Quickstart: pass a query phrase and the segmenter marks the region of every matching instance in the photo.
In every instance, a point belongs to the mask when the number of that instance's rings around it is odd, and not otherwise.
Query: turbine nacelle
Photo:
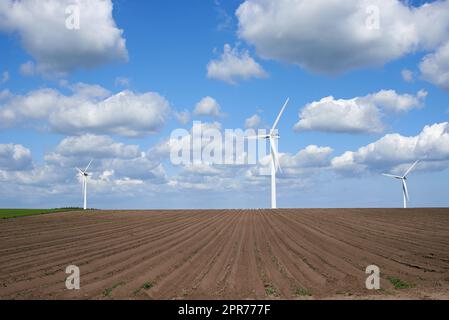
[[[78,171],[80,176],[85,177],[91,176],[90,175],[90,173],[84,171],[78,168],[76,168]]]
[[[245,137],[248,139],[263,139],[268,140],[272,139],[276,140],[280,139],[280,135],[276,133],[271,133],[267,135],[249,136]]]
[[[277,133],[272,132],[267,138],[268,139],[272,138],[273,139],[280,139],[280,135]]]

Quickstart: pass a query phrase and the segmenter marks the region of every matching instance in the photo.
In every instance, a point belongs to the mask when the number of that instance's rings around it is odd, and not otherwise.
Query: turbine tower
[[[402,184],[403,192],[403,204],[404,208],[407,208],[407,201],[409,201],[410,200],[408,191],[407,182],[407,177],[419,162],[419,160],[418,160],[407,170],[403,176],[400,176],[388,174],[382,174],[385,176],[396,179],[401,180]]]
[[[84,201],[83,209],[86,210],[87,210],[87,184],[88,176],[90,175],[87,171],[89,168],[93,160],[91,160],[87,166],[85,170],[82,170],[77,167],[76,169],[77,169],[79,173],[82,177],[82,186]]]
[[[281,171],[277,149],[276,141],[280,139],[280,135],[277,132],[277,127],[283,113],[289,102],[289,98],[288,97],[283,106],[272,127],[268,135],[260,135],[253,137],[248,137],[251,138],[262,139],[269,140],[270,145],[271,161],[271,200],[272,210],[277,208],[276,181],[276,174],[277,170]]]

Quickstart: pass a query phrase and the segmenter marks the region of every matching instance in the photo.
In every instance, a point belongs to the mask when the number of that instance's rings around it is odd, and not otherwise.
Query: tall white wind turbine
[[[87,171],[89,168],[93,160],[91,160],[87,166],[85,170],[82,170],[77,167],[76,169],[77,169],[79,173],[82,177],[82,186],[84,201],[83,209],[86,210],[87,210],[87,181],[90,174]]]
[[[283,106],[272,127],[268,135],[260,135],[253,137],[248,137],[251,138],[262,139],[269,140],[270,145],[271,161],[271,199],[272,209],[277,209],[276,184],[276,174],[277,170],[281,171],[277,149],[276,141],[280,139],[280,135],[277,132],[277,127],[282,116],[289,102],[289,98],[288,97]]]
[[[407,208],[407,201],[411,200],[410,199],[407,184],[407,177],[416,166],[419,162],[419,160],[418,160],[407,170],[403,176],[392,175],[390,174],[382,174],[385,176],[400,180],[401,180],[402,184],[403,192],[403,204],[404,208]]]

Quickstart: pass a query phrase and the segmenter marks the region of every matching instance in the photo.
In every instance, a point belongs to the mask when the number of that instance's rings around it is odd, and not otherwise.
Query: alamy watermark
[[[198,121],[194,121],[191,132],[185,129],[177,129],[172,132],[170,138],[170,160],[173,165],[183,165],[187,166],[192,165],[262,165],[259,171],[261,175],[269,175],[270,162],[261,164],[261,160],[266,158],[271,152],[278,152],[278,147],[277,140],[279,136],[276,129],[272,131],[264,129],[254,130],[256,129],[227,129],[223,132],[220,128],[204,124]],[[270,136],[272,137],[273,151],[270,149]]]
[[[366,11],[367,17],[365,21],[365,25],[368,30],[379,30],[380,28],[380,9],[378,6],[374,5],[370,5],[366,7]]]
[[[65,25],[68,30],[79,30],[81,26],[80,23],[80,7],[77,5],[70,5],[66,7],[65,11],[66,17],[65,21]]]
[[[366,268],[365,273],[369,275],[367,278],[365,283],[366,289],[371,290],[379,290],[380,288],[380,270],[378,266],[374,265],[370,265]]]
[[[65,284],[67,289],[70,290],[79,290],[80,288],[80,270],[78,266],[74,265],[70,265],[66,267],[65,273],[70,275],[66,278]]]

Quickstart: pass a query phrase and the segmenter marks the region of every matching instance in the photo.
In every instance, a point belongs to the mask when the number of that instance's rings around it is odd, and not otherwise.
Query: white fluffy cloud
[[[134,146],[128,146],[103,136],[85,136],[64,139],[52,152],[46,155],[44,164],[22,171],[0,170],[0,181],[15,188],[27,188],[28,192],[38,194],[42,197],[48,196],[47,192],[56,195],[74,194],[79,188],[75,166],[84,167],[90,159],[94,158],[90,171],[92,175],[89,180],[90,188],[96,195],[104,195],[122,196],[125,191],[131,198],[140,194],[145,194],[156,187],[158,194],[182,190],[216,190],[222,192],[227,190],[256,189],[267,185],[267,177],[259,174],[260,165],[245,165],[233,166],[200,164],[180,167],[178,172],[168,176],[161,162],[169,156],[169,143],[160,143],[147,152],[141,152]],[[309,146],[295,155],[283,154],[281,156],[284,173],[280,180],[293,179],[290,183],[294,183],[294,177],[305,177],[329,165],[331,149],[326,147]],[[212,127],[219,129],[221,127],[216,123],[205,124],[205,128]]]
[[[336,99],[330,96],[308,104],[300,111],[299,116],[300,120],[295,126],[295,130],[300,131],[318,131],[344,133],[378,133],[384,131],[384,126],[382,119],[384,112],[406,112],[414,108],[419,108],[423,106],[423,101],[428,93],[424,91],[419,91],[416,95],[404,94],[398,94],[393,90],[383,90],[376,93],[361,97],[350,99]]]
[[[127,90],[113,95],[100,86],[80,84],[66,86],[73,91],[73,95],[65,95],[54,89],[41,89],[29,92],[25,95],[10,96],[4,105],[0,105],[0,128],[10,127],[28,120],[39,120],[50,126],[52,130],[63,133],[72,134],[97,133],[104,134],[113,134],[130,137],[145,135],[157,132],[164,124],[170,112],[169,102],[163,97],[156,93],[151,92],[139,94]]]
[[[321,169],[329,167],[332,157],[333,149],[329,147],[322,147],[314,145],[310,145],[305,148],[299,151],[295,154],[281,154],[280,158],[280,162],[282,170],[281,177],[286,178],[291,178],[300,175],[308,174],[316,172]]]
[[[0,181],[14,189],[19,188],[38,188],[27,190],[32,194],[33,192],[42,193],[41,189],[46,188],[52,193],[73,193],[73,189],[78,190],[78,175],[75,167],[84,168],[93,159],[92,165],[89,170],[91,174],[89,181],[91,186],[96,192],[108,194],[111,192],[117,195],[125,190],[129,192],[132,186],[140,185],[144,188],[151,189],[153,185],[166,183],[166,174],[161,161],[161,157],[149,157],[149,153],[141,151],[138,145],[128,145],[115,141],[111,138],[106,136],[85,135],[78,137],[69,137],[62,140],[53,151],[45,155],[43,164],[33,165],[30,151],[21,145],[0,145]],[[136,192],[142,190],[137,188]]]
[[[261,66],[250,56],[248,51],[246,50],[239,51],[238,48],[231,48],[230,44],[225,44],[223,53],[219,59],[210,61],[207,67],[207,74],[209,78],[221,80],[234,85],[238,79],[242,79],[246,80],[253,77],[258,78],[266,77],[268,75]]]
[[[178,121],[182,124],[187,124],[189,121],[191,116],[189,111],[187,110],[183,110],[185,111],[175,111],[173,112],[174,116],[177,120]]]
[[[425,56],[420,64],[420,68],[423,78],[449,92],[449,41],[447,44],[438,49],[435,53]]]
[[[221,112],[221,108],[217,101],[213,98],[209,96],[207,96],[203,98],[196,104],[194,111],[194,115],[199,116],[207,116],[218,117],[223,116],[223,113]]]
[[[81,105],[77,109],[70,106],[62,108],[50,115],[50,122],[55,131],[72,133],[89,132],[100,132],[132,137],[147,134],[156,133],[164,124],[170,109],[167,101],[163,97],[156,93],[152,93],[136,94],[130,91],[123,91],[104,100],[98,103],[92,103],[89,101]]]
[[[261,118],[260,118],[259,114],[254,114],[254,115],[250,117],[245,120],[245,128],[248,129],[257,129],[259,126],[261,122]]]
[[[295,130],[300,131],[318,131],[344,133],[372,133],[381,132],[383,128],[379,110],[375,107],[370,105],[365,106],[358,104],[356,99],[345,100],[341,99],[337,100],[332,97],[325,97],[319,101],[308,104],[300,113],[300,120],[295,126]]]
[[[32,168],[32,162],[31,151],[21,145],[13,144],[0,144],[0,170],[17,171],[26,170]]]
[[[11,183],[10,188],[21,188],[25,186],[33,187],[35,189],[28,189],[29,193],[28,196],[31,197],[36,193],[40,193],[38,189],[44,188],[57,189],[63,189],[65,185],[64,185],[70,178],[74,178],[76,173],[74,169],[70,170],[58,166],[43,164],[45,165],[35,166],[28,170],[16,171],[9,170],[3,171],[0,170],[0,181],[6,184]],[[43,194],[39,195],[43,197]]]
[[[317,180],[319,175],[326,172],[331,164],[333,149],[329,147],[322,147],[314,145],[310,145],[300,150],[296,154],[286,153],[279,153],[279,159],[282,171],[278,172],[277,176],[279,180],[280,185],[287,185],[291,188],[293,186],[303,186],[306,181],[313,176]],[[245,182],[254,185],[260,184],[262,186],[267,186],[267,178],[271,175],[270,171],[271,157],[268,155],[260,160],[259,164],[248,168],[245,175]]]
[[[412,82],[414,78],[414,75],[412,71],[407,69],[403,69],[401,72],[401,75],[404,81],[408,82]]]
[[[93,184],[100,188],[105,188],[105,184],[124,186],[140,185],[148,181],[152,183],[162,183],[165,178],[165,172],[158,157],[149,158],[146,152],[141,151],[139,146],[135,145],[128,145],[118,142],[107,136],[85,135],[77,137],[68,137],[61,141],[54,151],[45,155],[46,166],[40,168],[42,171],[45,167],[52,169],[49,171],[61,171],[73,173],[70,177],[74,178],[74,168],[77,167],[84,168],[90,160],[93,160],[90,170],[93,174],[91,179]],[[37,171],[31,172],[28,175],[36,175]]]
[[[60,160],[60,157],[94,158],[96,159],[109,158],[128,159],[140,157],[141,153],[139,150],[139,146],[135,145],[126,145],[123,143],[116,142],[111,138],[107,136],[100,136],[89,134],[79,136],[66,138],[59,143],[54,152],[51,153],[44,158],[48,161]]]
[[[256,47],[257,53],[264,58],[273,59],[295,64],[303,68],[317,73],[334,74],[358,68],[381,65],[417,50],[432,50],[440,46],[449,36],[448,30],[449,22],[449,1],[437,1],[425,4],[418,8],[414,8],[399,0],[348,0],[344,1],[332,0],[247,0],[237,8],[236,14],[239,22],[238,36]]]
[[[427,97],[428,93],[424,90],[421,90],[416,93],[416,95],[406,94],[399,94],[392,90],[382,90],[378,92],[357,99],[362,104],[372,105],[390,112],[407,112],[415,108],[419,108],[423,106],[423,100]]]
[[[344,173],[350,173],[368,171],[373,171],[375,172],[392,170],[393,172],[402,173],[403,165],[419,160],[424,161],[424,167],[436,169],[437,168],[441,169],[449,166],[449,123],[446,122],[437,124],[425,126],[421,133],[416,136],[407,137],[399,134],[389,134],[375,142],[360,148],[356,152],[349,151],[339,156],[332,159],[332,167],[337,171]]]
[[[2,0],[0,4],[0,31],[17,33],[25,50],[37,61],[36,69],[40,72],[48,74],[63,74],[78,68],[91,68],[101,64],[117,61],[127,61],[128,55],[122,30],[118,29],[112,15],[113,5],[111,0],[48,0],[44,1],[38,0]],[[79,29],[68,28],[65,20],[72,21],[72,14],[79,12]],[[78,8],[74,11],[67,10],[74,7]]]

